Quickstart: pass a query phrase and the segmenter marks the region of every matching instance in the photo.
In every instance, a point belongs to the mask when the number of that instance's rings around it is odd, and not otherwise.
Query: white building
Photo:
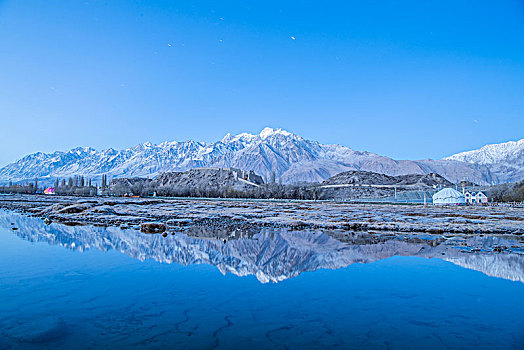
[[[461,193],[452,188],[446,188],[438,192],[433,195],[433,205],[460,205],[465,204],[465,196]]]
[[[465,198],[465,202],[469,204],[479,204],[488,203],[488,197],[482,192],[472,192],[466,191],[464,194]]]

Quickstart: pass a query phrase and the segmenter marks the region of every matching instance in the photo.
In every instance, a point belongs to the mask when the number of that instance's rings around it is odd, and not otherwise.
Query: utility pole
[[[397,188],[398,187],[394,186],[394,196],[396,202],[397,200]]]

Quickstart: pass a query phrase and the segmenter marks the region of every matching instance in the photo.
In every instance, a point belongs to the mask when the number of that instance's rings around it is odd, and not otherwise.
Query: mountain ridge
[[[98,151],[90,147],[79,147],[66,151],[58,151],[48,154],[40,152],[28,155],[0,169],[0,179],[4,181],[17,181],[38,178],[61,178],[76,175],[82,175],[96,178],[105,174],[114,178],[138,176],[152,178],[163,172],[184,171],[194,168],[209,167],[239,168],[247,171],[252,170],[268,179],[275,173],[276,178],[284,183],[303,182],[320,182],[336,174],[350,170],[370,171],[393,176],[399,175],[437,173],[454,183],[463,179],[482,184],[491,184],[519,180],[524,171],[524,166],[515,168],[507,164],[502,160],[495,164],[489,163],[484,164],[462,160],[460,153],[440,160],[397,160],[370,152],[354,150],[348,147],[334,144],[321,144],[284,130],[266,127],[259,134],[241,133],[237,135],[226,134],[220,141],[208,143],[191,140],[183,141],[166,141],[155,145],[150,142],[146,142],[121,150],[110,148]],[[524,143],[521,139],[522,150],[516,150],[519,161],[524,163]]]
[[[479,149],[458,153],[445,158],[447,160],[455,160],[465,162],[471,164],[487,165],[494,172],[499,174],[499,182],[516,182],[524,179],[524,139],[516,141],[510,141],[502,143],[485,145]]]

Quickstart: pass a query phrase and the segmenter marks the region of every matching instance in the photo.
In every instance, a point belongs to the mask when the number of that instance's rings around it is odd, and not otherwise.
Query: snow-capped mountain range
[[[180,171],[201,167],[231,167],[254,171],[269,179],[272,172],[284,183],[307,182],[322,181],[341,172],[349,170],[363,170],[392,175],[437,173],[454,182],[464,179],[481,184],[489,184],[522,180],[524,173],[524,140],[502,144],[486,146],[479,150],[459,154],[440,160],[398,160],[365,151],[356,151],[342,145],[328,145],[305,139],[300,136],[281,129],[264,128],[258,135],[246,133],[235,135],[227,134],[222,140],[211,143],[204,143],[191,140],[182,142],[165,142],[155,145],[148,142],[123,150],[108,149],[99,151],[88,147],[56,152],[47,154],[41,152],[29,155],[0,169],[0,181],[18,181],[28,179],[50,179],[81,175],[97,178],[106,173],[110,177],[154,177],[161,172]]]

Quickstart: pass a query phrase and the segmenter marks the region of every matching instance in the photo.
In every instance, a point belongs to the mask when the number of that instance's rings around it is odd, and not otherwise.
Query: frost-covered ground
[[[315,229],[343,231],[360,231],[421,232],[441,234],[449,233],[478,234],[509,234],[522,235],[524,231],[524,208],[514,208],[466,206],[461,207],[453,206],[446,207],[415,205],[356,204],[329,202],[235,200],[203,199],[153,199],[131,198],[89,198],[22,195],[0,196],[0,207],[22,211],[27,213],[72,225],[91,224],[112,226],[135,227],[146,222],[158,222],[166,225],[169,231],[175,232],[191,228],[199,228],[204,236],[235,235],[236,231],[245,232],[262,227],[271,227],[295,229]]]

